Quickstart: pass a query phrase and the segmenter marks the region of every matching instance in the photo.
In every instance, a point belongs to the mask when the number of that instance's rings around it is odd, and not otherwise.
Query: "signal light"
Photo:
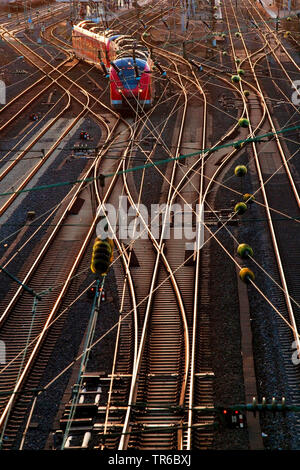
[[[93,299],[95,295],[96,291],[96,287],[94,284],[87,292],[87,297],[91,299]],[[106,295],[104,290],[100,285],[98,288],[98,291],[101,296],[101,302],[104,302],[106,299]]]
[[[241,215],[247,211],[247,204],[244,203],[244,202],[240,202],[236,204],[234,208],[234,212],[240,215]]]
[[[248,284],[250,281],[254,281],[255,280],[255,276],[254,274],[249,268],[245,267],[246,268],[242,268],[239,273],[239,276],[242,281]]]
[[[80,139],[83,140],[87,140],[89,136],[87,132],[85,131],[81,131],[80,134]]]
[[[232,82],[237,83],[241,81],[241,79],[239,75],[232,75],[231,80]]]
[[[235,176],[242,177],[246,175],[247,173],[247,167],[244,165],[238,165],[237,167],[236,165],[234,172]]]
[[[246,418],[244,414],[237,410],[233,410],[230,408],[226,409],[226,408],[221,409],[221,411],[223,416],[223,420],[221,417],[221,420],[226,426],[227,427],[232,429],[237,428],[244,428],[246,424]]]
[[[253,251],[250,245],[246,244],[247,243],[242,243],[241,245],[240,243],[237,249],[237,252],[240,257],[244,259],[250,256],[252,257],[253,255]]]
[[[106,274],[113,259],[113,241],[108,238],[104,240],[99,240],[101,239],[96,238],[93,248],[91,264],[91,270],[94,274],[104,276]]]

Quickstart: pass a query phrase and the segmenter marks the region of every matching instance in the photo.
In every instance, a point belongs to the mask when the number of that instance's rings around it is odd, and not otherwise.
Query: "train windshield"
[[[133,89],[137,87],[138,81],[135,68],[134,63],[132,58],[117,60],[115,63],[121,71],[119,78],[122,82],[125,88],[129,89]],[[141,76],[145,68],[145,61],[136,58],[136,64],[138,72],[138,76]]]

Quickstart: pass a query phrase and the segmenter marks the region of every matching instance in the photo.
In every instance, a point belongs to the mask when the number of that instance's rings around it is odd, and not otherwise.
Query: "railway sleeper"
[[[74,427],[79,426],[92,427],[93,425],[93,418],[77,418],[72,420],[70,429],[73,430]],[[60,429],[65,430],[68,423],[69,423],[69,419],[67,418],[65,419],[60,419]]]
[[[163,402],[164,404],[167,400],[169,406],[175,405],[177,402],[177,387],[174,387],[170,388],[166,389],[161,389],[161,394],[159,390],[159,388],[153,389],[148,388],[148,392],[150,396],[148,401],[151,403],[151,406],[155,406],[159,407]]]
[[[150,393],[151,390],[151,393],[155,393],[159,394],[161,389],[162,396],[163,395],[167,394],[165,393],[170,393],[170,391],[174,391],[174,394],[177,388],[177,383],[174,383],[163,382],[159,383],[153,383],[147,384],[147,388]]]

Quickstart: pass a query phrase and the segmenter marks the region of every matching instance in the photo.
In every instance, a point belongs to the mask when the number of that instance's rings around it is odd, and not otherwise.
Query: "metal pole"
[[[24,14],[25,30],[26,30],[27,14],[27,0],[25,0],[24,3]]]
[[[2,271],[9,277],[14,281],[24,288],[23,289],[30,293],[32,295],[37,299],[40,300],[42,299],[35,291],[24,284],[18,279],[4,268],[4,267],[0,265],[0,271]]]

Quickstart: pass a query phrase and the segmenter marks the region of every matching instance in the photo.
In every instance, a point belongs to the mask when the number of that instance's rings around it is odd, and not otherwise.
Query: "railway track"
[[[158,55],[170,78],[164,90],[171,86],[179,94],[169,115],[177,117],[172,143],[166,144],[164,134],[168,121],[159,128],[151,120],[153,114],[169,101],[159,98],[153,110],[126,120],[114,115],[111,130],[93,108],[101,102],[70,77],[70,73],[51,66],[48,76],[68,97],[68,102],[76,100],[74,88],[86,97],[86,102],[77,99],[77,105],[82,107],[82,113],[88,112],[106,127],[106,143],[110,149],[102,149],[90,170],[95,177],[94,194],[98,212],[95,217],[91,206],[88,234],[82,234],[67,255],[66,245],[69,235],[63,224],[67,223],[71,204],[83,188],[78,189],[60,220],[62,225],[56,229],[59,236],[47,239],[47,265],[43,262],[32,275],[28,272],[23,280],[36,292],[44,291],[46,277],[48,285],[57,283],[56,272],[59,271],[60,295],[54,292],[47,296],[47,303],[37,302],[40,323],[36,323],[37,316],[29,295],[19,291],[20,297],[10,302],[0,320],[3,324],[0,333],[6,341],[25,310],[26,330],[9,352],[11,358],[20,355],[12,364],[3,386],[14,390],[14,395],[8,400],[4,398],[0,426],[4,430],[3,448],[11,448],[33,397],[15,398],[21,390],[37,388],[44,365],[43,348],[40,357],[35,355],[48,331],[48,325],[60,314],[63,298],[70,287],[72,278],[86,258],[99,216],[104,217],[106,205],[119,206],[119,195],[125,195],[135,219],[132,236],[141,228],[147,236],[142,239],[122,238],[120,225],[114,232],[116,259],[113,265],[121,304],[112,373],[103,377],[98,371],[83,371],[78,384],[78,392],[65,407],[60,423],[63,432],[62,449],[72,448],[185,450],[210,448],[213,441],[214,409],[214,374],[212,369],[210,343],[211,327],[209,307],[212,301],[209,283],[211,258],[208,246],[210,238],[218,241],[218,231],[211,231],[207,222],[208,213],[215,215],[222,229],[233,216],[228,210],[224,217],[214,209],[216,189],[230,166],[243,153],[238,146],[230,152],[227,148],[193,157],[182,165],[176,159],[163,170],[156,169],[163,181],[159,204],[166,203],[157,237],[141,209],[147,190],[145,169],[138,182],[128,171],[137,155],[141,155],[145,163],[153,161],[161,149],[169,156],[176,157],[191,151],[219,145],[233,138],[244,139],[277,129],[269,103],[264,97],[261,79],[257,71],[267,54],[275,54],[282,44],[268,40],[269,31],[254,51],[250,51],[243,36],[238,50],[231,34],[233,17],[239,31],[240,24],[232,3],[223,5],[233,57],[241,57],[240,67],[246,67],[246,77],[237,85],[231,84],[229,74],[209,64],[204,65],[205,76],[200,80],[188,60],[175,53],[167,52],[144,38],[144,43]],[[296,253],[296,241],[288,253],[288,234],[280,231],[281,223],[273,220],[274,208],[285,214],[298,213],[298,198],[297,185],[281,139],[276,136],[265,147],[280,154],[282,161],[261,159],[260,145],[254,142],[251,146],[259,181],[257,199],[266,209],[279,272],[271,275],[283,289],[273,302],[294,326],[294,338],[298,341],[296,308],[293,299],[298,295],[297,284],[289,267]],[[207,115],[211,105],[207,85],[202,79],[213,76],[217,84],[231,89],[241,104],[236,121],[241,117],[249,119],[249,129],[240,128],[236,122],[220,138],[209,141],[207,129]],[[170,224],[171,238],[168,233],[171,208],[175,203],[179,212],[186,203],[192,214],[197,236],[192,243],[187,238],[173,239],[177,226]],[[291,335],[285,325],[281,331],[286,368],[290,375],[289,384],[297,403],[299,376],[290,362]],[[63,50],[67,45],[53,34],[56,25],[51,25],[45,37]],[[14,46],[32,62],[38,58],[14,37]],[[278,207],[278,194],[274,194],[274,188],[288,188],[289,193]],[[143,29],[148,33],[162,13],[152,16],[146,25],[146,10]],[[154,142],[151,150],[145,151],[143,145],[146,133]],[[104,156],[115,156],[114,146],[123,148],[114,164]],[[98,174],[115,174],[99,187]],[[41,369],[37,365],[36,378],[29,370],[36,361],[41,361]],[[251,90],[251,102],[244,96],[245,87]],[[38,68],[43,72],[46,61],[40,58]],[[129,21],[125,26],[137,32],[134,22]],[[195,124],[202,120],[202,130]],[[59,263],[54,258],[61,252]],[[203,408],[212,408],[203,415]],[[30,340],[39,336],[38,343]],[[37,256],[42,260],[43,251]]]
[[[165,241],[162,234],[159,243],[154,241],[150,231],[149,235],[157,251],[157,255],[153,257],[151,245],[147,250],[145,242],[134,242],[134,255],[129,254],[127,264],[132,256],[138,260],[139,274],[135,271],[133,278],[137,293],[143,292],[148,302],[143,309],[139,308],[139,346],[138,353],[134,353],[133,377],[129,394],[129,407],[120,406],[120,401],[125,399],[131,374],[127,367],[130,362],[128,355],[132,348],[127,347],[127,354],[124,354],[124,348],[116,351],[112,381],[122,385],[122,390],[117,390],[114,398],[114,388],[111,384],[109,402],[106,408],[106,418],[104,424],[96,423],[93,429],[102,430],[106,436],[105,443],[100,445],[101,448],[115,448],[119,439],[113,435],[109,439],[109,433],[124,426],[118,449],[134,448],[191,448],[191,435],[182,431],[184,416],[176,413],[176,407],[183,408],[188,381],[190,340],[185,306],[189,303],[189,327],[195,339],[197,322],[203,326],[202,341],[202,353],[208,343],[208,319],[203,315],[200,322],[196,315],[198,304],[197,294],[193,296],[189,289],[184,288],[187,273],[180,273],[179,278],[184,294],[185,303],[172,271],[178,268],[178,251],[185,253],[176,244]],[[205,368],[198,358],[196,375],[198,379],[195,387],[199,405],[213,404],[207,388],[211,390],[211,371]],[[174,167],[167,179],[168,204],[178,196],[178,188],[182,186],[186,176],[175,172]],[[212,434],[200,431],[194,439],[202,449],[207,447],[212,439]],[[183,117],[187,115],[187,95],[176,62],[173,60],[185,98]],[[182,143],[184,118],[179,125],[179,140],[175,147],[178,153],[184,147]],[[142,291],[139,287],[146,272],[150,273],[153,268],[151,285],[146,288],[144,281]],[[125,177],[124,183],[132,206],[140,217],[138,206],[134,201]],[[197,426],[212,424],[213,417],[198,417]],[[182,361],[181,357],[183,344],[180,330],[184,330],[185,358],[185,367],[181,373]],[[149,404],[149,410],[139,410],[136,418],[135,404],[140,401]],[[189,268],[192,284],[199,274],[199,261],[196,273]],[[161,247],[169,253],[173,250],[172,268]],[[159,271],[158,277],[156,271],[159,265],[161,256],[167,272]],[[160,296],[160,291],[156,292],[156,275],[158,285],[164,284],[164,295]],[[167,291],[169,296],[165,299],[166,285],[169,275],[173,284]],[[127,337],[132,338],[132,331],[127,323],[124,328]],[[145,364],[143,356],[145,350],[153,359]],[[148,253],[145,264],[141,262],[140,253]],[[124,346],[124,332],[116,346]],[[157,437],[157,426],[164,432]],[[203,133],[201,144],[204,148],[205,133]],[[178,304],[181,310],[181,320],[178,314]],[[167,409],[171,402],[175,410]],[[158,402],[158,396],[163,396],[162,403]],[[177,294],[177,301],[172,292],[173,288]],[[125,410],[127,412],[123,423],[122,416]],[[66,448],[72,448],[68,439]],[[194,387],[194,375],[192,375],[192,387]],[[169,337],[169,331],[173,332],[172,338]],[[194,307],[190,301],[195,298]],[[128,275],[129,263],[125,270]],[[153,263],[148,263],[150,255]],[[151,428],[155,428],[155,433],[151,433]],[[141,428],[145,432],[139,436]],[[77,427],[74,422],[74,432]],[[125,281],[121,282],[121,289]],[[121,350],[120,361],[118,356]],[[180,384],[183,388],[180,393]],[[146,223],[145,228],[149,233]],[[171,429],[175,424],[175,430]],[[128,434],[134,434],[131,438]],[[175,174],[177,179],[175,184]]]
[[[69,108],[71,99],[80,105],[81,109],[73,121],[64,131],[55,142],[42,160],[35,165],[24,180],[18,186],[17,191],[21,191],[28,183],[45,162],[52,154],[55,149],[79,120],[88,110],[96,120],[102,122],[103,120],[100,113],[107,109],[97,98],[86,92],[83,87],[69,77],[69,73],[77,64],[73,64],[64,71],[61,71],[49,64],[51,68],[52,73],[58,73],[57,77],[51,75],[52,83],[46,89],[42,90],[41,94],[53,84],[58,85],[68,97],[68,101],[62,112],[60,112],[52,122],[45,126],[18,157],[18,158],[8,165],[1,174],[1,179],[7,176],[17,164],[27,153],[55,123]],[[22,45],[18,39],[17,44],[13,46],[23,53],[29,61],[35,60],[34,65],[39,68],[42,72],[47,73],[49,77],[51,73],[44,72],[44,68],[46,61],[33,52],[26,46]],[[18,194],[14,193],[7,197],[7,201],[1,206],[1,213],[3,214],[16,198]],[[28,104],[19,111],[24,112]],[[41,61],[39,66],[37,59]],[[5,123],[4,127],[11,123]],[[77,90],[76,94],[72,88]],[[62,81],[59,80],[61,77]]]
[[[85,216],[92,221],[87,221],[87,233],[81,229],[79,234],[68,235],[70,229],[64,229],[64,224],[68,224],[68,214],[79,194],[81,199],[85,191],[86,204],[91,204],[89,192],[84,190],[84,182],[76,190],[74,195],[61,215],[51,235],[47,240],[41,252],[37,251],[37,257],[36,262],[30,269],[23,281],[28,283],[29,279],[35,290],[47,290],[51,280],[59,289],[43,299],[41,310],[39,317],[40,323],[35,323],[29,338],[24,330],[24,335],[16,341],[8,351],[9,359],[18,357],[7,369],[7,374],[1,370],[1,384],[6,390],[11,388],[15,381],[15,374],[22,372],[21,377],[15,388],[15,393],[23,387],[37,385],[40,376],[34,367],[34,374],[30,373],[28,382],[26,376],[26,370],[29,370],[35,360],[38,349],[37,344],[43,341],[49,326],[54,319],[62,300],[66,294],[70,281],[75,273],[82,256],[87,248],[98,218],[93,216],[93,209],[86,207]],[[22,289],[18,290],[13,299],[5,309],[1,319],[2,325],[1,333],[7,342],[7,335],[12,331],[10,326],[18,321],[24,322],[24,313],[28,317],[28,323],[32,321],[32,312],[30,306],[31,297],[22,295]],[[5,439],[3,444],[4,448],[11,446],[16,435],[16,431],[24,418],[30,398],[20,401],[19,405],[14,404],[12,413],[9,403],[1,414],[1,427],[3,427],[5,416],[9,417],[8,423],[5,423]],[[114,142],[113,135],[116,131],[120,131],[118,119],[116,121],[113,129],[110,133],[107,125],[108,134],[106,140],[112,139],[111,143],[107,145],[104,155],[109,155],[110,147]],[[28,356],[32,349],[32,354],[28,361],[22,360],[22,354],[26,337],[31,339],[30,346],[26,352]],[[97,163],[96,159],[84,177],[91,175]],[[56,262],[57,253],[61,253],[61,264]],[[20,362],[25,366],[25,371],[21,370]],[[48,248],[47,259],[43,259]],[[10,385],[7,381],[10,376]],[[47,276],[42,274],[48,272]],[[108,160],[110,168],[111,162]],[[50,280],[51,272],[53,276]],[[104,157],[100,154],[99,158]]]
[[[112,381],[116,382],[115,387],[121,387],[115,389],[115,395],[113,387],[110,387],[110,396],[108,408],[106,408],[106,422],[102,424],[97,422],[93,427],[98,430],[103,429],[103,433],[106,434],[105,443],[100,445],[101,448],[115,448],[119,439],[114,434],[123,427],[122,437],[119,445],[119,449],[133,448],[185,448],[190,448],[191,444],[191,436],[185,436],[181,429],[180,422],[185,422],[182,415],[179,421],[175,411],[178,404],[178,398],[175,406],[175,410],[165,410],[161,403],[157,403],[157,395],[162,396],[162,379],[165,383],[166,393],[163,397],[170,404],[170,396],[174,401],[174,396],[178,395],[178,372],[171,370],[172,377],[169,372],[169,381],[165,380],[168,376],[158,374],[167,367],[170,372],[170,366],[167,365],[169,359],[167,351],[164,357],[161,351],[165,351],[161,344],[171,346],[171,352],[178,358],[180,355],[180,348],[177,337],[174,333],[175,339],[171,344],[169,339],[161,335],[164,329],[159,320],[161,316],[159,305],[159,289],[156,295],[155,294],[153,307],[149,306],[149,296],[146,310],[144,316],[149,316],[150,331],[154,330],[155,335],[146,335],[145,330],[149,331],[145,322],[141,324],[140,345],[138,358],[142,356],[143,351],[153,351],[153,362],[147,365],[140,359],[140,371],[135,370],[129,400],[129,406],[125,420],[122,425],[122,416],[126,408],[122,403],[126,403],[126,388],[128,391],[128,384],[131,375],[129,370],[124,367],[124,363],[129,365],[128,354],[124,354],[124,349],[120,349],[122,353],[119,361],[118,358],[118,353],[116,353]],[[200,411],[201,405],[204,406],[209,402],[212,406],[207,388],[211,390],[212,386],[211,382],[212,372],[206,368],[204,361],[203,351],[205,351],[205,340],[207,346],[209,329],[207,316],[203,315],[201,319],[196,319],[197,325],[203,327],[203,333],[201,345],[202,351],[197,358],[197,369],[195,374],[197,383],[195,387]],[[134,256],[136,267],[136,257],[139,261],[140,273],[144,278],[146,271],[150,275],[148,258],[152,250],[146,248],[145,242],[139,244],[136,241],[134,245],[134,255],[129,254],[129,258]],[[204,447],[208,445],[212,438],[211,434],[201,431],[194,434],[193,438],[197,445]],[[149,410],[143,411],[135,406],[134,397],[137,401],[139,397],[142,403],[148,404],[152,399],[153,411],[149,405]],[[175,332],[180,328],[180,323],[176,324],[176,317],[173,312],[172,318],[173,322],[169,325],[167,316],[165,320],[165,327],[173,330],[175,324]],[[199,428],[203,425],[212,424],[213,420],[211,416],[210,418],[197,416],[197,424]],[[165,429],[165,433],[158,438],[151,431],[151,426],[157,432],[156,425]],[[140,253],[147,253],[147,261],[146,265],[141,265]],[[185,297],[185,302],[190,303],[192,296],[190,291],[186,288]],[[140,293],[139,284],[139,277],[136,273],[134,276],[137,293]],[[178,181],[175,186],[174,195],[178,193],[178,183],[183,184],[184,177],[179,178],[177,177]],[[166,282],[166,275],[161,273],[158,282],[160,284]],[[129,327],[125,328],[127,338],[133,336]],[[149,288],[146,288],[144,284],[141,292],[146,296]],[[166,242],[168,256],[173,247]],[[175,423],[179,429],[172,431],[172,423]],[[157,256],[163,256],[164,253],[158,250]],[[155,259],[151,253],[152,262],[155,267]],[[172,273],[173,269],[169,266],[167,272]],[[152,290],[155,289],[155,284],[152,280]],[[134,203],[132,195],[130,199],[132,205]],[[165,305],[165,299],[161,298],[161,302]],[[177,257],[173,255],[173,264]],[[181,278],[181,288],[183,283],[183,275]],[[134,420],[133,425],[126,424]],[[109,430],[113,435],[109,439]],[[190,324],[192,325],[191,319],[192,315],[190,312]],[[156,319],[155,310],[157,311],[158,319]],[[77,425],[74,422],[74,433]],[[135,209],[138,213],[137,205],[135,203]],[[170,312],[165,307],[163,311]],[[127,346],[127,351],[133,350]],[[176,284],[177,280],[171,275]],[[177,150],[179,145],[174,145]],[[138,376],[140,381],[135,381]],[[125,272],[128,273],[128,265]],[[205,299],[205,293],[201,294]],[[199,357],[202,361],[200,366]],[[173,417],[169,416],[172,411]],[[125,355],[127,360],[123,361]],[[128,433],[133,434],[131,438]],[[194,382],[195,377],[191,377]],[[69,443],[68,448],[72,448]],[[170,183],[168,180],[167,188]],[[121,281],[121,287],[124,281]],[[137,419],[134,418],[137,413]],[[186,340],[186,344],[190,342]]]
[[[1,319],[1,337],[9,344],[8,351],[8,359],[11,364],[1,371],[1,390],[8,390],[15,387],[12,397],[4,397],[1,404],[1,443],[4,448],[10,448],[15,444],[14,440],[24,417],[30,400],[22,399],[16,404],[15,399],[19,390],[23,388],[25,382],[32,386],[33,382],[37,384],[40,373],[36,372],[32,375],[31,368],[36,359],[39,348],[47,334],[48,326],[55,317],[55,313],[61,302],[62,298],[70,283],[70,279],[75,271],[84,251],[88,244],[95,222],[92,215],[93,211],[89,210],[90,227],[87,233],[79,233],[78,241],[74,241],[67,235],[68,231],[64,227],[68,214],[76,199],[83,189],[83,183],[76,190],[64,209],[63,213],[57,222],[56,228],[45,241],[42,249],[36,253],[36,263],[24,270],[24,282],[32,282],[37,290],[45,288],[50,279],[52,270],[53,282],[61,281],[62,291],[50,294],[46,301],[42,303],[40,315],[35,316],[34,309],[30,306],[31,298],[26,296],[20,288],[13,296],[13,300],[5,306]],[[95,115],[108,134],[105,142],[112,138],[118,123],[118,119],[110,131],[105,121],[90,108],[91,114]],[[11,339],[12,325],[16,326],[21,320],[23,332],[16,340]],[[90,169],[83,177],[88,177],[97,161],[95,160]],[[55,262],[57,253],[61,253],[61,264]],[[89,108],[85,103],[82,113],[88,112]],[[49,263],[42,259],[46,252]],[[72,251],[65,250],[67,245],[72,246]],[[81,87],[77,86],[83,93],[87,95]],[[86,207],[89,204],[87,195]],[[109,142],[106,146],[108,152]],[[47,271],[50,276],[45,276]],[[29,379],[27,376],[30,370]],[[76,120],[80,117],[81,112]]]
[[[39,350],[36,344],[32,350],[26,346],[26,353],[32,353],[27,362],[27,357],[23,356],[21,363],[15,360],[12,364],[13,372],[11,376],[12,383],[7,383],[7,376],[2,369],[2,383],[6,389],[11,387],[14,382],[17,381],[16,387],[13,395],[7,404],[5,400],[1,407],[5,407],[1,416],[2,440],[4,448],[10,448],[14,443],[14,439],[28,405],[28,400],[20,400],[17,407],[14,399],[17,392],[24,384],[26,377],[26,373],[30,368],[36,357],[35,353]],[[21,291],[19,289],[17,296],[19,295],[21,300],[17,299],[21,304],[20,311],[13,303],[17,302],[16,295],[14,301],[9,304],[5,310],[1,318],[4,325],[2,329],[3,338],[6,339],[11,329],[11,322],[15,325],[18,320],[21,311],[28,311],[27,316],[28,319],[26,324],[28,333],[27,342],[31,340],[31,334],[38,335],[38,340],[37,344],[41,343],[47,330],[47,327],[55,316],[54,312],[60,303],[60,298],[55,294],[49,296],[47,305],[45,304],[45,312],[51,310],[51,303],[55,302],[54,309],[50,315],[41,316],[41,323],[34,326],[33,332],[31,329],[33,320],[31,317],[32,313],[28,306],[28,298],[22,305],[22,300],[23,296],[20,296]],[[74,256],[68,256],[69,264],[71,264],[68,270],[63,272],[65,276],[69,270],[68,280],[65,284],[62,280],[63,290],[66,290],[71,276],[80,260],[80,255],[76,256],[77,249],[81,246],[81,253],[85,244],[87,245],[90,235],[94,229],[95,221],[94,220],[82,245],[82,240],[78,241],[77,246],[73,246],[74,252]],[[60,240],[55,242],[53,236],[48,239],[46,246],[49,247],[49,253],[57,253],[62,249],[62,254],[67,252],[63,246],[60,247]],[[19,351],[24,351],[24,341],[26,336],[26,332],[8,353],[9,359],[16,356]],[[35,289],[39,290],[42,286],[41,282],[44,277],[39,270],[36,276],[36,281],[34,277],[31,282],[36,285]],[[35,269],[35,264],[26,275],[24,282],[28,282],[31,272]],[[101,117],[97,115],[85,104],[84,111],[89,110],[93,114],[101,121]],[[37,383],[37,379],[34,380],[31,374],[28,382],[32,387],[34,383]],[[54,263],[54,256],[48,255],[50,266]],[[31,58],[33,54],[30,50],[25,48],[27,53],[27,58]],[[61,223],[70,209],[70,203],[65,213],[60,220]],[[38,259],[42,259],[45,249],[38,255]],[[124,139],[124,130],[117,129]],[[111,130],[107,142],[114,136]],[[113,128],[114,132],[118,125],[118,118]],[[14,305],[13,312],[9,316],[10,308]],[[66,260],[62,258],[62,269]],[[43,269],[49,270],[49,265],[45,266]],[[5,325],[9,326],[5,330]],[[8,323],[8,318],[10,319],[10,323]],[[79,89],[83,90],[82,88],[78,86]],[[59,224],[56,225],[58,230]],[[73,261],[74,257],[76,261]]]
[[[299,230],[296,221],[289,226],[289,230],[282,230],[282,223],[276,220],[274,212],[270,213],[270,208],[274,208],[282,213],[294,216],[299,213],[298,174],[296,167],[290,168],[290,156],[287,144],[283,148],[277,137],[276,142],[277,148],[269,144],[264,150],[269,153],[259,152],[259,162],[261,174],[261,184],[265,184],[266,196],[266,209],[272,223],[270,228],[277,267],[273,267],[274,271],[274,277],[281,289],[277,291],[275,305],[293,327],[293,332],[280,320],[278,320],[278,330],[284,366],[291,400],[295,402],[299,402],[299,369],[292,363],[290,352],[293,339],[295,343],[295,347],[299,352],[299,305],[297,301],[299,294],[297,271],[294,265],[297,259],[297,241],[294,245]],[[299,419],[295,417],[296,427],[295,425],[294,444],[299,441]],[[252,11],[259,12],[253,7],[249,9],[253,18],[262,20],[267,29],[271,34],[271,30],[260,14],[253,17]],[[291,82],[285,67],[273,52],[276,61],[287,78]],[[274,42],[287,53],[284,47],[276,37]],[[268,116],[272,128],[275,126],[269,111]],[[266,35],[264,37],[271,50],[274,51]],[[272,162],[267,162],[266,155],[271,155]],[[247,51],[247,46],[243,40],[245,51]],[[237,25],[239,20],[235,17]],[[271,35],[275,36],[273,30]],[[292,59],[291,63],[296,65]],[[255,78],[257,84],[259,79]],[[243,2],[245,6],[248,4]]]

